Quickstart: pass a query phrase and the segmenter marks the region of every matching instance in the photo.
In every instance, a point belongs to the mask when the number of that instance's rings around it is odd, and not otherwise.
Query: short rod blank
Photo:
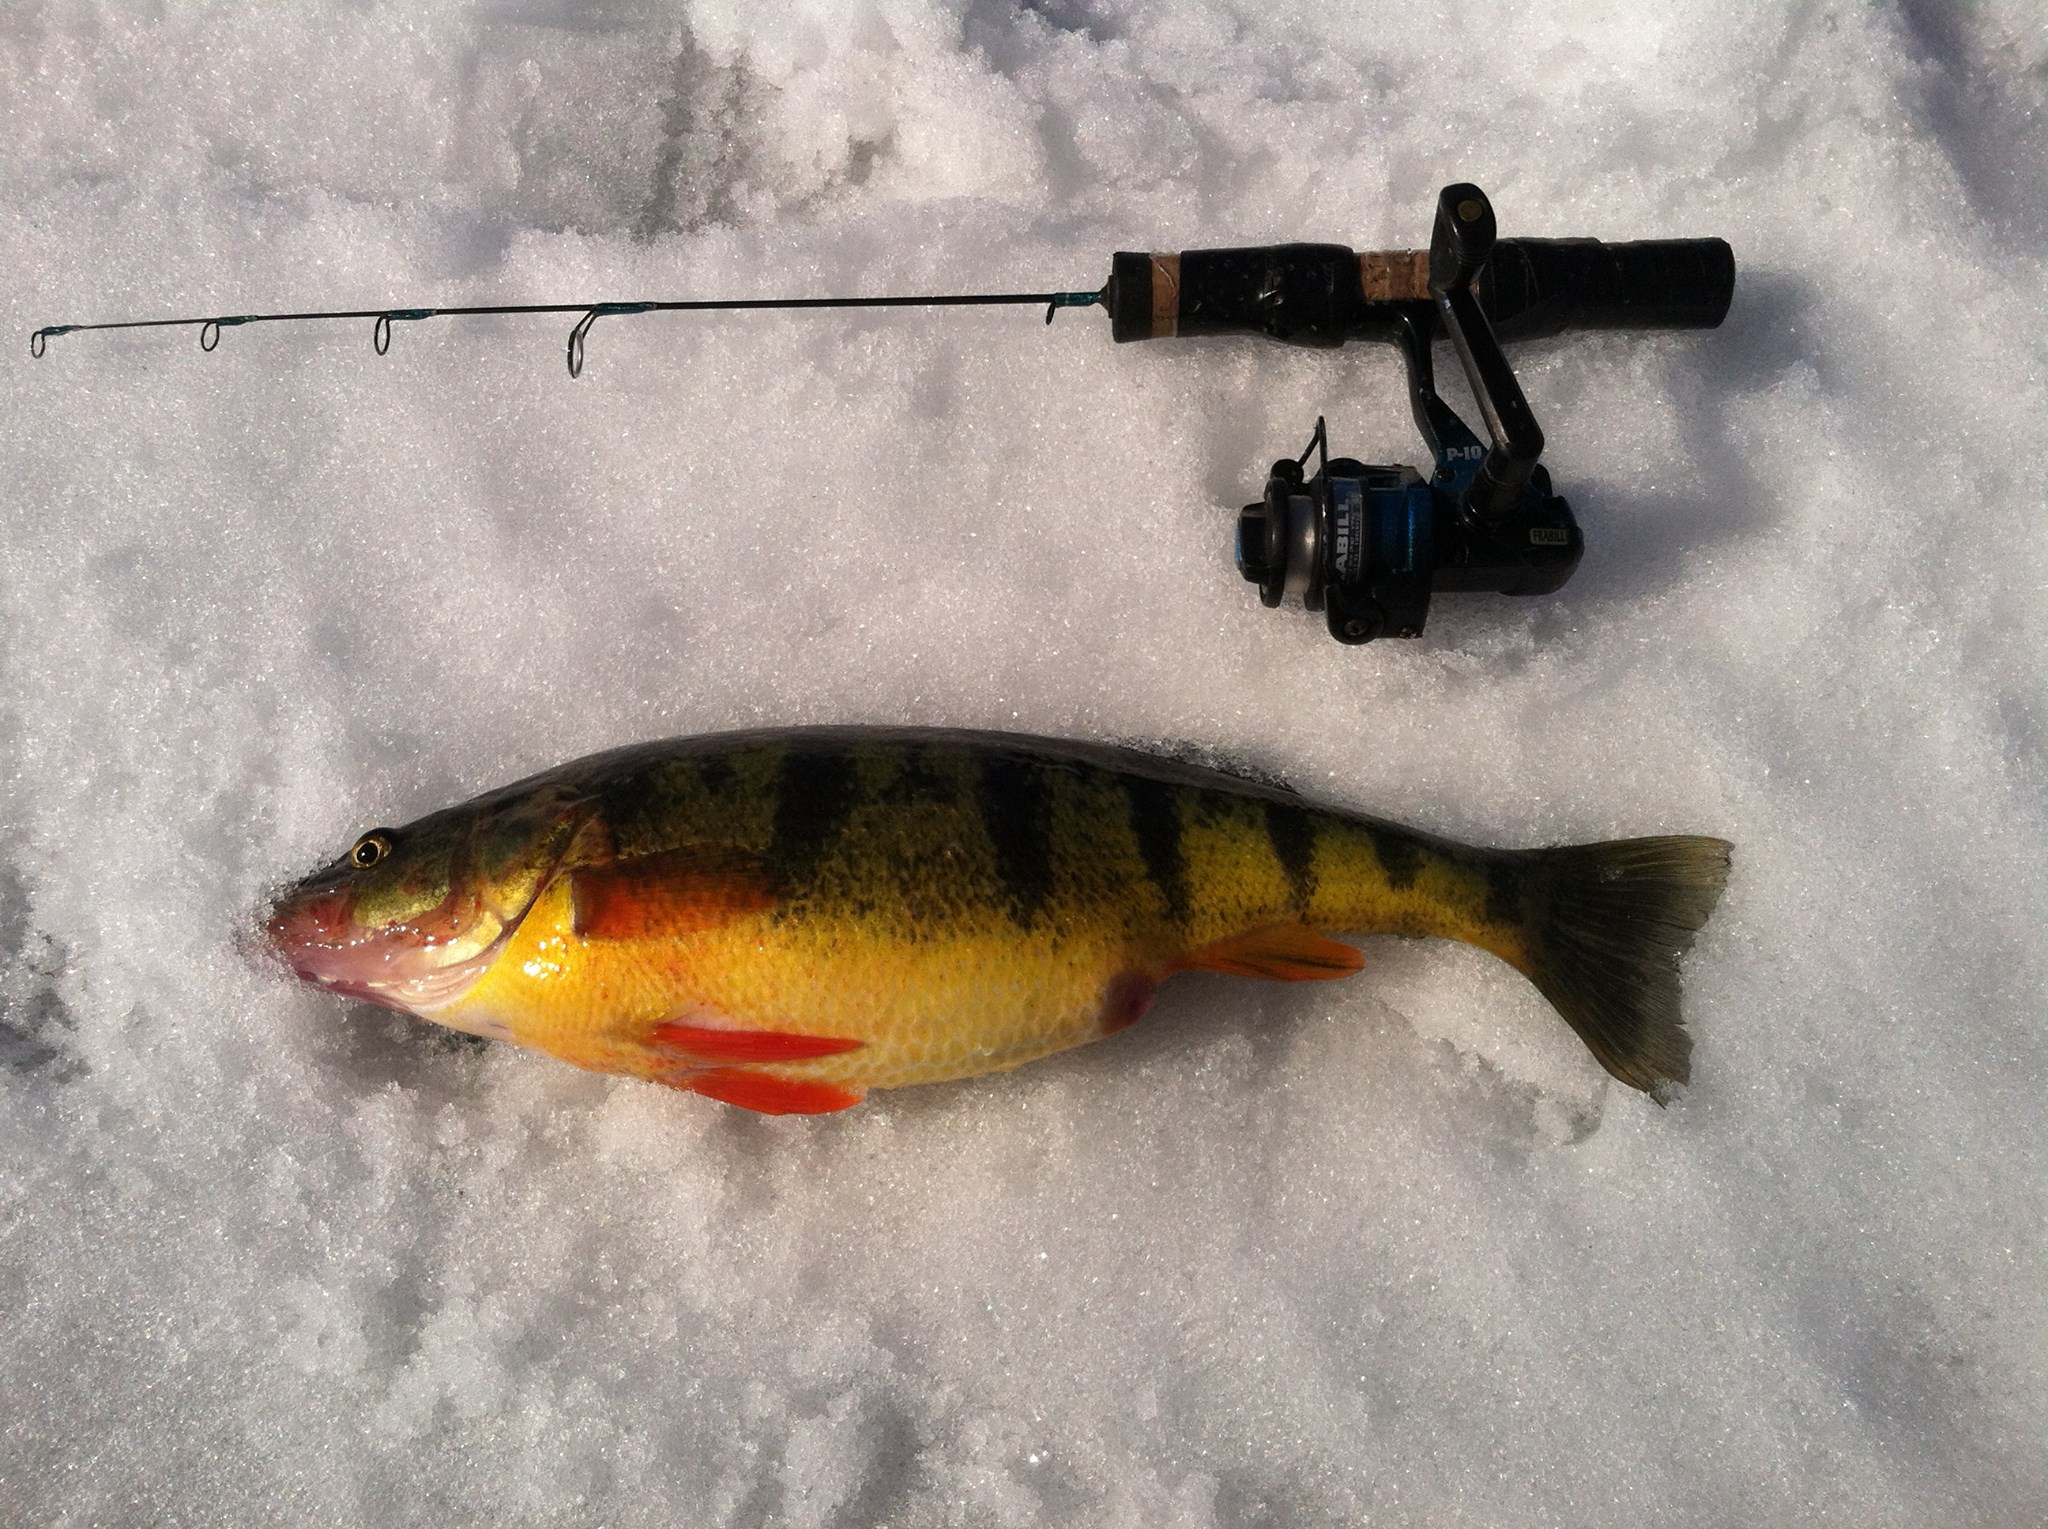
[[[555,314],[580,315],[567,343],[570,375],[580,376],[585,337],[598,317],[660,312],[758,310],[792,310],[1043,305],[1048,323],[1059,308],[1091,306],[1101,300],[1098,292],[985,293],[802,298],[710,299],[370,308],[147,319],[49,325],[35,330],[30,337],[30,356],[41,359],[51,338],[73,333],[197,326],[201,349],[210,352],[217,347],[222,329],[252,324],[372,319],[374,350],[381,356],[389,351],[392,323],[443,317]]]

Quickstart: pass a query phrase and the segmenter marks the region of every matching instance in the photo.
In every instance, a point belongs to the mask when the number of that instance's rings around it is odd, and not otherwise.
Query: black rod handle
[[[1516,239],[1499,241],[1477,284],[1479,299],[1499,338],[1505,341],[1545,337],[1577,330],[1638,329],[1711,329],[1722,323],[1732,301],[1735,273],[1733,250],[1724,239],[1706,238],[1610,243],[1594,239]]]
[[[1352,338],[1363,307],[1357,254],[1335,244],[1292,243],[1270,246],[1186,251],[1176,254],[1117,252],[1101,300],[1110,313],[1113,339],[1123,342],[1152,338],[1257,335],[1300,346],[1328,349]]]
[[[1430,250],[1354,251],[1334,244],[1294,243],[1173,253],[1117,252],[1110,279],[1096,299],[1109,311],[1115,341],[1230,335],[1260,336],[1298,345],[1327,348],[1351,339],[1398,340],[1415,304],[1431,310]],[[1502,342],[1543,337],[1578,329],[1711,329],[1723,321],[1732,297],[1736,263],[1727,241],[1709,238],[1609,243],[1594,239],[1498,239],[1473,283],[1479,307]]]

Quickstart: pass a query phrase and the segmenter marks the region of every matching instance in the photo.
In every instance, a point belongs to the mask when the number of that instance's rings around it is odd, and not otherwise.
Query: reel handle
[[[1463,509],[1484,524],[1497,524],[1516,506],[1544,447],[1544,437],[1473,290],[1474,280],[1493,253],[1496,237],[1494,213],[1479,187],[1459,182],[1441,191],[1431,252],[1429,288],[1441,321],[1459,357],[1491,437],[1491,448],[1463,498]]]

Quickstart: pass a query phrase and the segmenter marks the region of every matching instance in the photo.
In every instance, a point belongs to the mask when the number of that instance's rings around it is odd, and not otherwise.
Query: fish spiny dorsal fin
[[[575,934],[588,939],[663,938],[709,930],[771,907],[777,899],[759,858],[735,847],[718,844],[698,844],[571,872]]]

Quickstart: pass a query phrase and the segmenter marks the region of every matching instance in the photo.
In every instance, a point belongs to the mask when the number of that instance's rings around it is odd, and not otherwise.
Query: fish
[[[281,892],[262,921],[262,939],[297,976],[323,990],[537,1050],[582,1068],[649,1081],[764,1114],[819,1114],[850,1108],[872,1091],[1004,1071],[1116,1033],[1138,1021],[1169,978],[1188,970],[1281,981],[1343,979],[1365,963],[1342,933],[1456,939],[1490,952],[1529,978],[1612,1077],[1663,1102],[1689,1078],[1691,1040],[1681,1021],[1678,964],[1724,890],[1732,846],[1718,838],[1671,835],[1537,849],[1482,849],[1309,801],[1286,786],[1123,746],[982,732],[863,726],[746,731],[633,745],[569,763],[402,826],[364,832],[337,861]]]

